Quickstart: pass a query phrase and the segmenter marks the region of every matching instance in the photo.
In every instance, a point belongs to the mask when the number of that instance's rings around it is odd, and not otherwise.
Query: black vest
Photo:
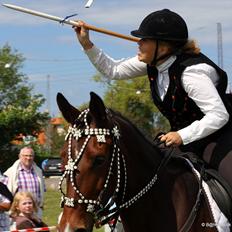
[[[147,68],[148,76],[150,83],[151,92],[154,103],[163,115],[169,120],[172,132],[183,128],[189,125],[196,120],[200,120],[204,115],[203,113],[193,100],[191,99],[183,88],[181,82],[181,76],[186,67],[197,64],[205,63],[215,68],[219,76],[218,84],[216,87],[227,109],[230,111],[227,101],[225,92],[227,87],[227,76],[225,72],[221,69],[212,61],[201,53],[197,55],[191,55],[187,54],[178,56],[174,63],[170,66],[169,70],[169,81],[170,81],[168,89],[163,101],[160,99],[156,82],[157,75],[158,73],[156,68],[148,65]]]

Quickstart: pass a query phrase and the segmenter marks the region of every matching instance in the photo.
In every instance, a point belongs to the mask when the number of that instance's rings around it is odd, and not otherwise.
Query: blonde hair
[[[173,41],[159,41],[159,45],[163,46],[168,48],[169,51],[177,51],[177,53],[182,54],[198,54],[200,53],[200,49],[196,41],[194,40],[189,40],[183,44],[183,42]]]
[[[10,212],[11,211],[10,215],[13,217],[15,217],[19,215],[21,213],[18,208],[20,201],[26,198],[30,198],[32,200],[33,204],[33,208],[34,212],[37,212],[38,210],[38,208],[35,200],[32,194],[32,193],[25,191],[21,191],[23,192],[17,192],[14,197],[13,202],[11,206]]]
[[[182,52],[186,54],[199,54],[200,52],[200,48],[195,40],[188,40],[185,44],[181,49]]]

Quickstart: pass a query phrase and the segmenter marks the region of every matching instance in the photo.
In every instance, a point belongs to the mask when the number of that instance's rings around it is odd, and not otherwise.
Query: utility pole
[[[222,70],[223,68],[223,47],[222,32],[222,27],[221,23],[217,23],[217,40],[218,56],[218,65]],[[231,92],[230,84],[230,80],[228,80],[227,92]]]
[[[47,104],[47,111],[49,114],[49,116],[51,112],[49,111],[51,111],[50,106],[50,75],[47,75],[47,100],[46,98]]]
[[[222,69],[224,68],[223,59],[223,48],[222,33],[222,27],[221,23],[217,23],[217,35],[218,41],[217,39],[218,43],[217,41],[218,47],[218,66]],[[228,81],[227,92],[231,93],[232,92],[231,87],[231,83],[229,78]]]
[[[218,65],[222,70],[223,68],[223,48],[222,44],[223,46],[222,37],[222,28],[221,23],[217,23],[217,37],[218,53]]]
[[[51,125],[51,121],[50,114],[51,116],[50,101],[50,75],[47,75],[47,100],[46,98],[47,104],[47,111],[49,115],[49,119],[46,132],[46,140],[47,150],[50,157],[51,154],[51,128],[52,130]]]

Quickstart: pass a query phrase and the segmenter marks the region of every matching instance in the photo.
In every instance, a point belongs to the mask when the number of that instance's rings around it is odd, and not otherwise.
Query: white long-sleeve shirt
[[[181,79],[182,86],[189,96],[197,105],[205,115],[201,120],[197,120],[188,126],[178,131],[177,131],[181,137],[184,145],[205,137],[220,129],[222,127],[229,121],[229,115],[215,87],[217,84],[219,77],[215,69],[211,66],[202,62],[201,64],[193,65],[186,68],[182,74]],[[95,46],[85,51],[93,65],[106,77],[110,79],[130,79],[135,77],[147,75],[147,65],[144,63],[139,61],[137,56],[127,59],[115,60],[107,55]],[[158,71],[157,86],[158,86],[159,94],[162,100],[167,92],[169,84],[169,78],[168,69],[175,60],[176,56],[173,56],[157,67]]]

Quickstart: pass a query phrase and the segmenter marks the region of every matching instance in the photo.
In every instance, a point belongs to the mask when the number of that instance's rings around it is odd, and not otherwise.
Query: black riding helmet
[[[154,12],[145,17],[141,24],[140,25],[138,30],[131,31],[131,35],[138,37],[142,39],[155,39],[157,44],[156,49],[152,63],[152,65],[156,65],[157,61],[176,53],[178,50],[178,48],[170,54],[166,54],[161,57],[160,56],[157,60],[158,47],[159,45],[158,41],[160,40],[165,41],[170,41],[177,42],[179,46],[183,45],[187,42],[188,38],[188,31],[187,26],[183,18],[179,15],[178,14],[167,9],[162,9],[164,10],[156,11]]]
[[[144,19],[140,25],[139,29],[131,32],[131,35],[141,38],[147,38],[159,40],[172,41],[179,41],[186,42],[188,39],[188,31],[187,26],[185,22],[181,16],[176,13],[171,11],[167,9],[163,9],[163,10],[153,12],[146,17]]]

